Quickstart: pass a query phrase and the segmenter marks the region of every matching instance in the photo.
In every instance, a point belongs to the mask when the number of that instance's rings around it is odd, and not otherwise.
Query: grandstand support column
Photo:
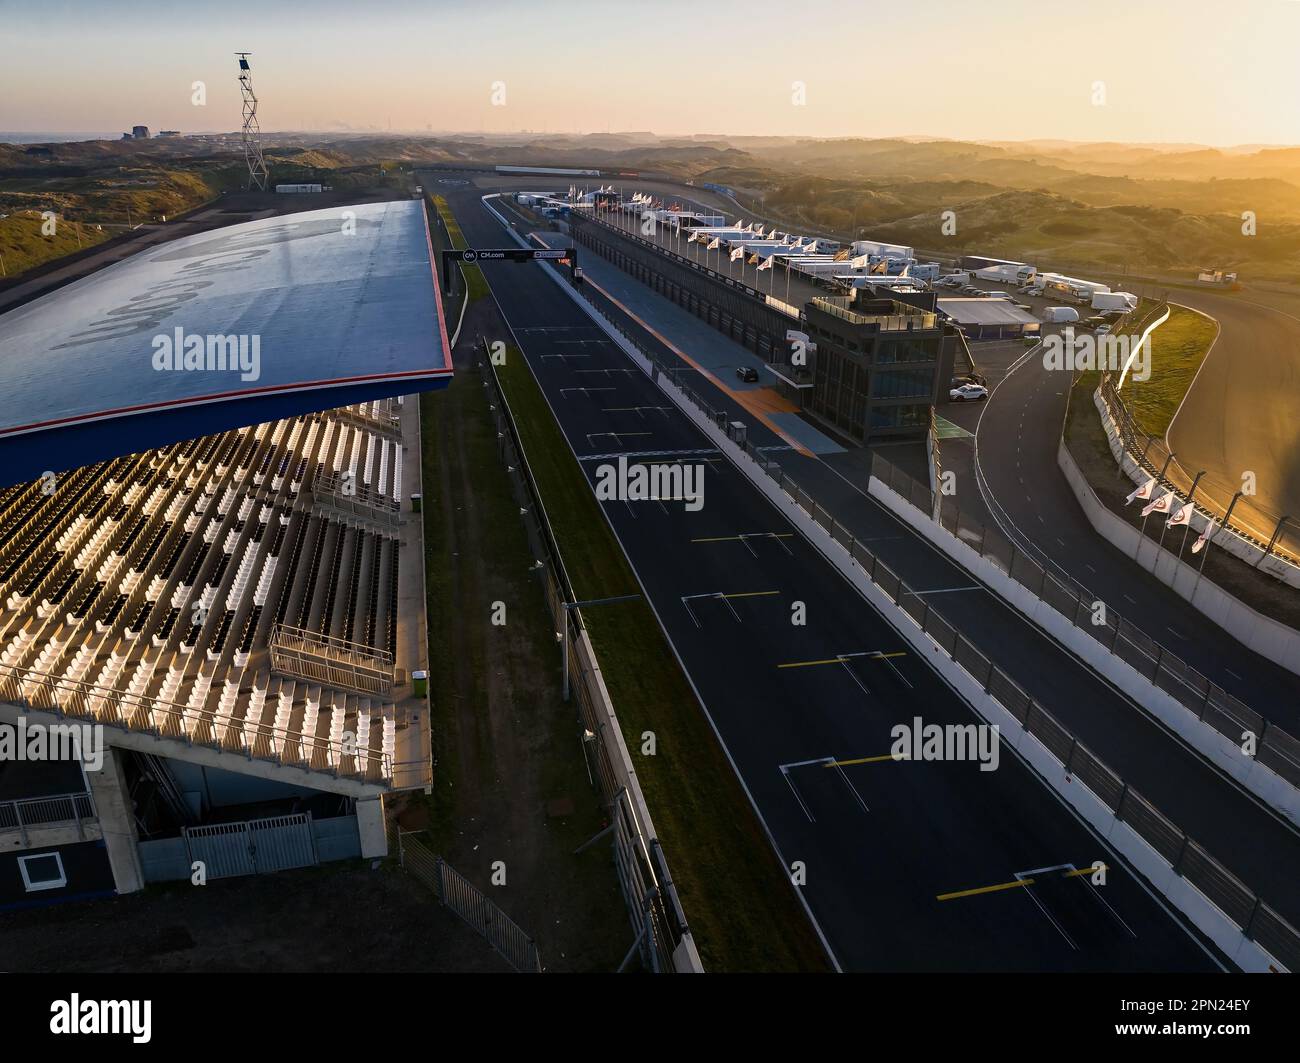
[[[356,800],[356,817],[361,849],[361,857],[366,858],[375,858],[388,856],[388,843],[382,795]]]
[[[125,775],[122,763],[123,751],[115,747],[109,747],[104,750],[103,764],[99,771],[85,772],[94,799],[117,893],[124,894],[140,891],[144,885],[144,877],[138,850],[138,838],[131,800],[126,788]]]

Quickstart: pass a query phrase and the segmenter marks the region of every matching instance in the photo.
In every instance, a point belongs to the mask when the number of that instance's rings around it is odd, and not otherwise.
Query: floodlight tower
[[[252,53],[238,52],[240,74],[239,74],[243,111],[242,139],[249,178],[249,190],[255,187],[266,192],[269,175],[260,144],[260,131],[257,118],[257,98],[253,90],[250,65],[247,58]]]

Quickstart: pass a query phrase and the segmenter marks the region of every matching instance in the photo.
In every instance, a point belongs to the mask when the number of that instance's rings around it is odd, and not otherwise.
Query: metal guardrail
[[[1300,971],[1300,932],[1082,744],[924,597],[913,593],[907,584],[759,448],[746,441],[743,451],[848,553],[853,562],[957,664],[1034,736],[1070,773],[1242,931],[1290,971]],[[1182,662],[1175,666],[1170,655],[1146,656],[1140,631],[1117,620],[1110,638],[1124,645],[1131,658],[1150,660],[1151,672],[1163,684],[1198,693],[1205,719],[1237,741],[1241,732],[1225,730],[1243,720],[1259,720],[1261,740],[1272,731],[1269,760],[1260,754],[1261,763],[1300,775],[1300,745],[1279,729],[1264,727],[1260,716],[1200,676],[1203,687],[1196,687],[1195,672]],[[999,535],[1000,547],[980,524],[978,530],[964,525],[962,538],[1032,590],[1058,586],[1056,579]],[[934,515],[935,493],[875,453],[872,473],[927,515]],[[653,367],[673,380],[675,370],[604,311],[595,295],[581,288],[582,294]],[[688,386],[672,385],[722,429],[731,416],[714,408]],[[954,507],[939,512],[948,516],[950,531],[958,515]],[[1076,621],[1083,603],[1074,597]],[[1086,615],[1092,615],[1090,597]]]
[[[266,722],[251,724],[246,718],[205,708],[209,702],[220,695],[219,687],[210,690],[203,704],[196,708],[145,695],[0,664],[0,700],[31,709],[205,747],[297,768],[396,788],[427,785],[429,772],[422,770],[419,763],[394,762],[390,754],[374,750],[358,751],[355,747]]]
[[[584,737],[583,746],[591,776],[609,807],[618,878],[635,937],[633,950],[639,950],[645,970],[663,974],[677,970],[675,956],[690,932],[685,915],[671,882],[663,852],[650,826],[643,795],[617,730],[616,718],[596,671],[580,608],[570,606],[576,598],[542,500],[531,471],[513,415],[484,343],[480,342],[480,369],[489,392],[503,463],[507,466],[531,545],[537,558],[546,602],[557,631],[564,631],[563,642]]]
[[[1102,600],[1065,573],[1049,569],[1041,560],[996,530],[968,517],[953,497],[934,492],[878,454],[874,454],[872,474],[1020,584],[1176,700],[1199,720],[1208,723],[1237,746],[1249,735],[1255,736],[1256,759],[1293,785],[1300,787],[1300,742],[1160,644],[1106,603],[1105,610],[1097,610]]]
[[[442,858],[431,851],[413,833],[398,830],[397,834],[399,863],[433,891],[443,905],[449,908],[482,936],[515,971],[523,973],[541,973],[543,968],[536,942],[476,887]]]
[[[1258,569],[1270,556],[1294,566],[1300,566],[1300,520],[1292,516],[1280,516],[1259,506],[1246,495],[1237,492],[1226,513],[1195,502],[1197,482],[1201,477],[1188,474],[1164,439],[1149,434],[1138,425],[1116,386],[1113,373],[1102,373],[1100,393],[1112,420],[1118,430],[1121,444],[1129,457],[1164,489],[1193,502],[1201,515],[1222,525],[1227,515],[1228,531],[1235,534],[1263,553],[1258,562],[1242,561]],[[1251,529],[1272,529],[1267,540]]]
[[[1288,970],[1300,972],[1300,932],[1090,751],[926,601],[907,595],[907,587],[857,542],[850,547],[851,555],[887,594],[900,605],[934,641],[1051,752],[1071,776],[1084,784],[1118,819],[1126,823],[1181,876]],[[1109,632],[1113,652],[1135,666],[1150,665],[1144,674],[1169,692],[1197,690],[1190,676],[1200,676],[1181,661],[1171,668],[1171,658],[1148,657],[1142,633],[1117,619],[1112,627],[1091,625],[1092,601],[1061,597],[1071,592],[1026,554],[982,525],[961,525],[955,504],[945,509],[940,496],[940,524],[1058,610],[1064,605],[1075,622],[1103,642],[1099,632]],[[1268,759],[1261,737],[1258,759],[1294,782],[1300,778],[1300,744],[1278,729],[1269,727],[1241,703],[1200,677],[1207,685],[1200,693],[1202,718],[1237,742],[1244,722],[1257,721],[1265,735],[1275,735]],[[871,474],[929,517],[936,502],[930,490],[876,453]]]
[[[0,832],[19,831],[23,844],[27,845],[29,829],[55,827],[71,823],[76,825],[79,838],[84,838],[84,823],[95,819],[97,815],[92,795],[88,792],[67,794],[0,802]]]
[[[394,662],[391,653],[377,648],[282,623],[275,623],[267,643],[272,671],[311,682],[317,682],[356,693],[386,697],[390,694],[394,676]]]

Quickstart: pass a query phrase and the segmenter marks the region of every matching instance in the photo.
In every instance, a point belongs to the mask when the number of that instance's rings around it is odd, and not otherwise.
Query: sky
[[[885,137],[911,135],[990,140],[1064,139],[1223,145],[1300,143],[1300,3],[1295,0],[1072,0],[837,0],[657,0],[584,0],[365,0],[170,2],[143,0],[0,0],[0,37],[7,63],[0,70],[0,131],[125,131],[137,124],[186,132],[238,130],[241,117],[234,51],[250,51],[262,129],[532,132],[652,131],[664,135],[701,134]],[[193,103],[195,81],[207,89],[203,105]]]

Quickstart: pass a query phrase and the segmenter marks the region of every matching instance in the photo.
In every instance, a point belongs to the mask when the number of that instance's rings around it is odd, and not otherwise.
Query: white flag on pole
[[[1193,554],[1197,553],[1202,549],[1212,536],[1217,529],[1215,521],[1210,520],[1201,534],[1198,538],[1192,545],[1191,550]]]
[[[761,237],[764,235],[765,225],[759,224],[754,231],[757,236]]]
[[[1172,491],[1168,491],[1158,499],[1148,503],[1142,510],[1142,516],[1146,517],[1153,513],[1158,513],[1165,514],[1170,512],[1175,497]]]
[[[870,264],[869,259],[870,255],[864,255],[850,259],[850,268],[859,269],[867,268]]]
[[[1156,482],[1154,478],[1150,478],[1126,497],[1126,505],[1135,500],[1149,500],[1154,490]]]
[[[1180,526],[1190,526],[1191,516],[1194,510],[1194,506],[1191,502],[1187,502],[1178,509],[1168,520],[1167,524],[1169,527]]]
[[[730,252],[729,261],[736,261],[742,259],[744,256],[745,251],[743,246],[737,246]]]
[[[707,245],[706,250],[718,250],[720,247],[720,238],[716,237]]]
[[[758,271],[769,270],[773,267],[775,255],[771,255],[762,261],[762,262],[757,268]]]

